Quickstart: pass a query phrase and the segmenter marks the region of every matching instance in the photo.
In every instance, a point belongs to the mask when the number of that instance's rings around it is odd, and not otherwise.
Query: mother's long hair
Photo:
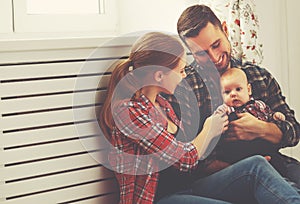
[[[159,67],[163,68],[174,69],[178,64],[185,51],[183,46],[179,40],[175,37],[170,35],[158,32],[151,32],[144,35],[137,40],[132,47],[129,57],[127,60],[120,61],[116,66],[113,71],[108,85],[107,94],[99,116],[99,123],[102,130],[106,137],[110,137],[112,128],[113,128],[114,124],[111,106],[112,106],[112,97],[114,96],[113,100],[119,101],[126,98],[135,97],[139,97],[139,91],[136,91],[138,87],[142,87],[143,79],[147,74],[153,73],[153,67],[159,69]],[[123,93],[115,96],[114,93],[118,84],[123,78],[122,86],[118,87],[118,92]],[[143,68],[143,74],[138,74],[138,68]],[[134,97],[131,93],[135,93]]]

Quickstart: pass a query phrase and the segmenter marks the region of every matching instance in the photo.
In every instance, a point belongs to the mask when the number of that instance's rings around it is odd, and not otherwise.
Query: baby
[[[270,109],[263,101],[259,100],[255,100],[251,97],[252,93],[251,85],[248,82],[246,75],[244,71],[238,68],[231,68],[222,74],[220,81],[221,89],[224,102],[229,108],[228,113],[229,117],[229,121],[236,120],[237,118],[236,113],[243,113],[247,112],[251,114],[261,120],[269,122],[280,120],[285,121],[285,116],[280,112],[275,112]],[[216,148],[217,155],[217,159],[231,164],[236,162],[246,157],[252,156],[257,154],[265,156],[271,156],[271,163],[281,174],[285,171],[282,167],[281,163],[280,158],[276,156],[278,147],[267,141],[262,139],[256,139],[249,141],[240,140],[238,141],[226,141],[226,133],[222,136]]]
[[[255,100],[251,97],[252,93],[251,85],[248,83],[246,75],[241,69],[235,68],[231,68],[222,74],[220,81],[221,89],[224,103],[230,107],[229,112],[235,112],[235,111],[240,113],[244,112],[248,112],[255,116],[259,119],[264,121],[281,120],[285,120],[285,116],[280,112],[273,112],[263,101],[259,100]]]

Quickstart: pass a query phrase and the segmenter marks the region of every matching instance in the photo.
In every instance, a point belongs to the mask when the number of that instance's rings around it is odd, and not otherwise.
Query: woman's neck
[[[159,89],[158,91],[157,87],[150,86],[148,87],[143,87],[141,93],[142,91],[142,94],[146,96],[151,102],[151,103],[155,105],[157,95],[159,94]]]

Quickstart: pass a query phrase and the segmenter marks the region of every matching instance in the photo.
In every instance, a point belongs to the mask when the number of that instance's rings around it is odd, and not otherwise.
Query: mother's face
[[[163,92],[165,92],[169,94],[174,94],[174,92],[177,86],[181,81],[182,79],[186,77],[185,69],[186,65],[186,56],[184,55],[179,62],[175,68],[162,74],[163,75],[161,81],[160,85],[163,89]]]

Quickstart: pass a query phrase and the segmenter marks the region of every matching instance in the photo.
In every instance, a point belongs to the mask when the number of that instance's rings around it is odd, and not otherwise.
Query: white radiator
[[[0,122],[1,138],[0,199],[0,203],[11,204],[66,203],[113,204],[118,202],[118,187],[112,172],[106,168],[86,150],[85,141],[93,144],[95,137],[100,137],[96,126],[96,111],[98,111],[105,96],[106,86],[111,73],[107,69],[115,60],[127,54],[130,46],[107,46],[94,51],[95,47],[52,48],[44,49],[40,44],[36,50],[22,48],[18,51],[10,51],[10,45],[13,49],[17,49],[8,43],[6,48],[0,54],[0,107],[1,115]],[[87,148],[92,152],[106,156],[105,147],[101,148],[101,143]]]

